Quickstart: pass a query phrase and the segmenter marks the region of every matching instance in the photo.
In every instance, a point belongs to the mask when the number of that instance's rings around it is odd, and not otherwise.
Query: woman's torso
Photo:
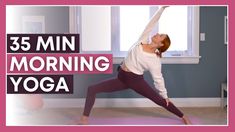
[[[160,63],[160,59],[157,55],[153,53],[146,52],[143,50],[143,46],[142,44],[138,44],[129,50],[128,54],[124,60],[124,62],[121,66],[123,70],[128,72],[132,72],[136,74],[141,75],[145,72],[143,71],[148,71],[151,67],[155,65],[159,65]]]

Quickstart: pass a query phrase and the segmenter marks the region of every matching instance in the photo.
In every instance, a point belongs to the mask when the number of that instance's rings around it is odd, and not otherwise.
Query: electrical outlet
[[[205,33],[200,33],[200,41],[205,41]]]

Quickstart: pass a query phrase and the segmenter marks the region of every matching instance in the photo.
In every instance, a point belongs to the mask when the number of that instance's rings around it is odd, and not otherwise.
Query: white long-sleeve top
[[[143,48],[141,43],[146,43],[148,42],[148,38],[150,33],[158,21],[164,9],[165,8],[160,8],[154,15],[149,22],[146,27],[140,38],[138,40],[132,47],[128,52],[128,54],[126,58],[125,57],[124,62],[127,68],[132,72],[139,75],[143,75],[144,73],[144,71],[149,71],[154,81],[154,85],[157,90],[162,97],[164,98],[168,98],[167,93],[167,89],[166,91],[164,79],[161,72],[161,63],[160,59],[156,54],[143,51]]]

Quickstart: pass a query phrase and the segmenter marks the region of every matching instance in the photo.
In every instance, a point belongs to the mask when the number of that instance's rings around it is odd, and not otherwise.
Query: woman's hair
[[[161,59],[162,55],[163,51],[164,52],[170,47],[171,41],[168,35],[165,36],[167,37],[163,40],[162,41],[161,43],[163,43],[163,46],[159,48],[158,49],[159,53],[157,54]]]

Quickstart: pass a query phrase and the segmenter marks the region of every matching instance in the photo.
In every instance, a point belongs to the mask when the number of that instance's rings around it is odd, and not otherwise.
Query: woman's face
[[[152,36],[152,42],[159,45],[160,47],[163,46],[161,42],[166,38],[166,34],[160,34],[158,33]]]

